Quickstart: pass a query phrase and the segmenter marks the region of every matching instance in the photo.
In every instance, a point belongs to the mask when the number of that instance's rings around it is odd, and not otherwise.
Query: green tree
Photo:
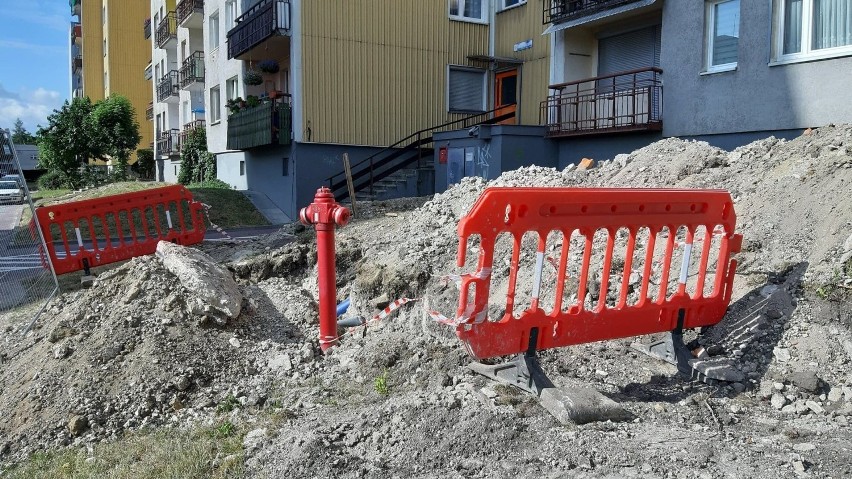
[[[181,147],[181,165],[178,180],[182,184],[187,184],[212,180],[216,179],[216,167],[215,156],[207,151],[206,132],[204,128],[195,128],[186,135]]]
[[[113,178],[119,181],[126,180],[128,162],[131,152],[135,150],[141,139],[135,111],[131,103],[126,97],[119,95],[109,95],[111,96],[96,103],[93,108],[87,123],[94,139],[100,146],[104,154],[113,160]]]
[[[40,167],[60,174],[67,187],[76,188],[80,182],[79,168],[91,159],[102,157],[102,151],[92,137],[91,130],[87,127],[93,106],[89,98],[84,98],[74,98],[69,104],[67,100],[59,110],[54,110],[47,120],[47,126],[39,129],[37,133],[39,152],[39,161]]]
[[[139,149],[137,152],[137,162],[131,167],[142,179],[150,179],[154,177],[155,165],[153,151],[150,149]]]
[[[27,145],[31,145],[36,144],[37,140],[35,136],[31,134],[25,129],[23,125],[23,121],[17,117],[12,134],[12,140],[15,144],[20,145],[26,144]]]

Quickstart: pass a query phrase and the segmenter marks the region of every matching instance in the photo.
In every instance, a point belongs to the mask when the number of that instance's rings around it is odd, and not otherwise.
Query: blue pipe
[[[350,306],[351,298],[347,298],[347,299],[338,304],[336,310],[336,314],[337,316],[341,316],[343,314],[347,311],[349,306]]]

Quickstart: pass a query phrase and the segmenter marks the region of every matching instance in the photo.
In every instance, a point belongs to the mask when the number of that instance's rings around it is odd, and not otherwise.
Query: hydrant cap
[[[351,214],[349,209],[345,207],[339,206],[334,210],[333,217],[335,223],[339,226],[345,226],[349,222]]]
[[[299,219],[302,224],[307,226],[308,225],[312,224],[312,223],[309,216],[309,207],[305,207],[300,210],[299,215]]]

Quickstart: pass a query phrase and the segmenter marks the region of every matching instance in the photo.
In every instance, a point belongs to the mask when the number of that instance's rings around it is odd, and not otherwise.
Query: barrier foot
[[[686,345],[683,341],[683,326],[685,310],[681,309],[678,313],[678,326],[667,334],[663,340],[647,344],[639,343],[632,343],[633,348],[650,356],[676,366],[681,374],[690,379],[710,384],[721,382],[739,382],[745,378],[728,358],[710,358],[704,349],[695,345]]]
[[[86,288],[90,287],[94,282],[95,276],[91,274],[90,264],[89,263],[88,258],[83,258],[82,262],[84,270],[84,274],[81,278],[81,285]]]
[[[530,335],[529,348],[523,355],[519,355],[509,362],[496,365],[491,365],[475,362],[468,366],[474,371],[502,383],[513,386],[540,397],[542,390],[555,387],[541,368],[535,348],[537,342],[538,328],[533,328]]]

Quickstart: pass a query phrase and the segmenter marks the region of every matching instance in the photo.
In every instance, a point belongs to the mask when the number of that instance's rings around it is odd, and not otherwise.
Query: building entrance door
[[[494,99],[495,117],[514,112],[517,114],[518,69],[509,70],[495,73]],[[499,124],[514,124],[518,123],[516,116],[499,122]]]

